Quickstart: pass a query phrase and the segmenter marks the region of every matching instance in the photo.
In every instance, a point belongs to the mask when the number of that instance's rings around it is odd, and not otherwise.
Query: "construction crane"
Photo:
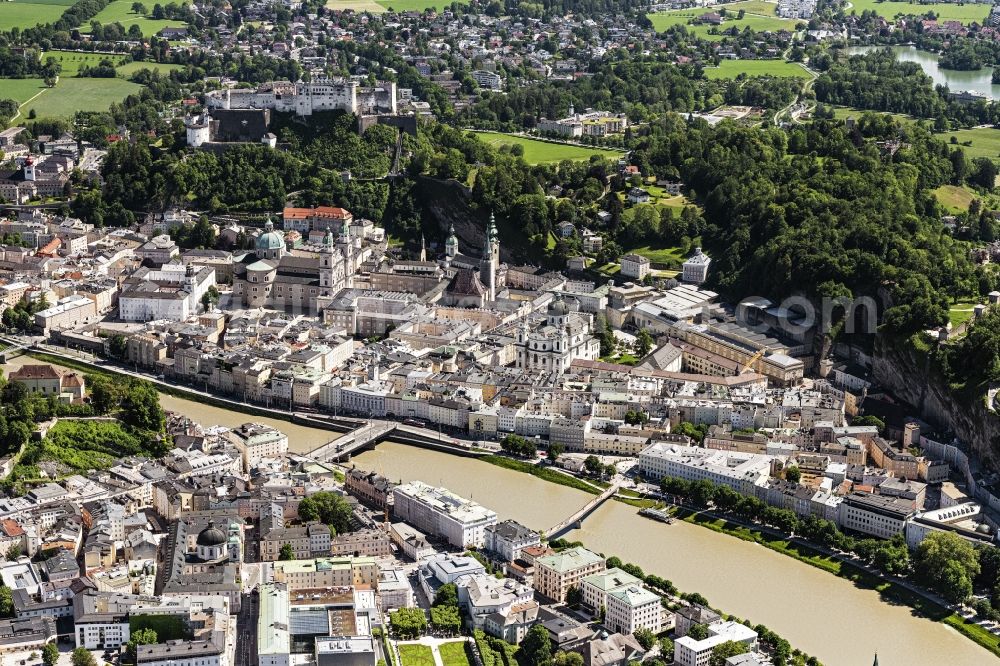
[[[753,369],[754,364],[762,358],[769,350],[769,348],[765,346],[752,355],[744,365],[739,374],[743,374],[748,372]]]

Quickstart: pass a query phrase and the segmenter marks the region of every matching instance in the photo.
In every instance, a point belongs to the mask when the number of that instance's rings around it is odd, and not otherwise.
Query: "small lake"
[[[920,50],[913,46],[895,46],[890,48],[894,53],[898,61],[918,63],[926,74],[931,77],[935,85],[945,85],[953,92],[968,90],[984,94],[995,100],[1000,98],[1000,84],[992,84],[992,68],[988,67],[973,71],[961,71],[941,69],[938,64],[938,54]],[[854,46],[846,49],[847,53],[852,55],[869,52],[877,48],[885,48],[874,46]]]

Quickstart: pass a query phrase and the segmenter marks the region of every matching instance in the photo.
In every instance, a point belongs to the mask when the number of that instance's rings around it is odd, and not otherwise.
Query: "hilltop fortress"
[[[292,82],[284,81],[263,83],[255,89],[228,89],[210,92],[206,97],[206,105],[209,110],[216,109],[232,110],[239,109],[267,109],[279,112],[292,112],[300,116],[309,116],[318,111],[343,110],[357,115],[388,114],[397,114],[397,91],[395,82],[377,82],[375,86],[362,86],[355,80],[318,77],[308,82]]]

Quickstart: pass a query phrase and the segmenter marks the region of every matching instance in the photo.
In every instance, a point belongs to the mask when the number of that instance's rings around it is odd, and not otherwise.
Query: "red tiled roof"
[[[52,379],[57,379],[61,376],[52,365],[46,364],[34,364],[30,365],[25,365],[10,374],[10,380]]]
[[[81,377],[76,373],[67,373],[63,379],[63,386],[82,387],[83,385],[83,381]]]
[[[306,219],[311,217],[320,218],[343,219],[352,217],[351,213],[345,209],[337,207],[322,206],[313,208],[300,208],[286,207],[283,211],[283,219]]]
[[[24,535],[24,531],[18,523],[14,519],[7,518],[0,521],[0,529],[9,537],[16,537]]]

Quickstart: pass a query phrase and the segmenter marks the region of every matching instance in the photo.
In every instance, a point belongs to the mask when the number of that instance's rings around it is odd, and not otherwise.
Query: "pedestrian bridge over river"
[[[620,487],[620,482],[615,482],[604,491],[568,517],[545,531],[546,538],[555,538],[560,536],[565,533],[582,525],[582,521],[607,500],[613,497],[618,491]]]

